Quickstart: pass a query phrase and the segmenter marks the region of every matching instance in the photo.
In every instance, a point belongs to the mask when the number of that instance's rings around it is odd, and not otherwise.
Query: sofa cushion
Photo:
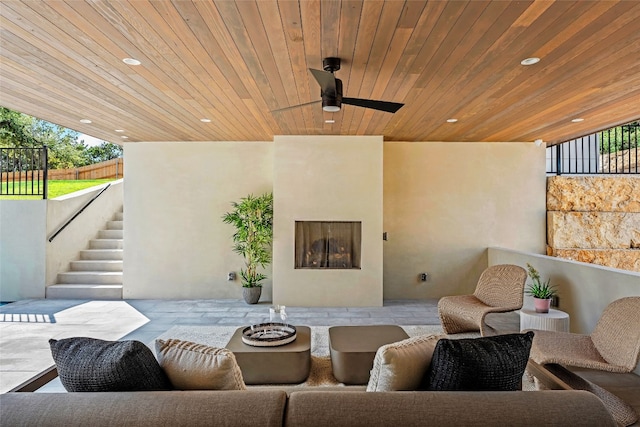
[[[287,393],[281,390],[219,391],[182,391],[167,391],[121,392],[91,393],[10,393],[0,394],[0,425],[12,427],[22,426],[75,427],[226,427],[281,427],[287,402]]]
[[[595,396],[585,392],[571,391],[555,391],[533,392],[526,391],[481,393],[475,392],[436,392],[402,391],[382,393],[372,393],[360,391],[326,392],[319,390],[291,392],[284,416],[284,426],[291,427],[361,426],[422,426],[455,427],[465,426],[500,427],[504,426],[563,427],[569,426],[614,427],[615,423],[600,400]]]
[[[438,341],[444,335],[424,335],[381,346],[377,351],[374,359],[373,366],[366,390],[376,392],[406,390],[416,390],[431,361],[432,355]]]
[[[49,340],[50,347],[61,382],[67,391],[76,392],[134,391],[151,390],[171,390],[171,384],[149,348],[139,341],[106,341],[98,339],[83,337],[76,337],[58,340],[53,339]]]
[[[425,375],[421,388],[428,390],[471,391],[507,391],[520,390],[522,386],[522,378],[528,361],[533,335],[533,331],[522,334],[510,334],[470,339],[443,339],[439,340],[434,351],[430,366]]]
[[[159,363],[169,378],[174,388],[182,390],[242,390],[246,389],[240,369],[232,352],[225,348],[210,347],[206,345],[175,339],[156,339],[156,352]]]

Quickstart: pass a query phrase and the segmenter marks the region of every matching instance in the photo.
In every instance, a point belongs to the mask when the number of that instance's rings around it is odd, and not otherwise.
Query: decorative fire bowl
[[[272,322],[270,323],[263,323],[249,326],[243,329],[242,334],[242,341],[248,345],[262,347],[270,347],[281,346],[293,342],[296,338],[296,328],[292,325],[281,323]]]

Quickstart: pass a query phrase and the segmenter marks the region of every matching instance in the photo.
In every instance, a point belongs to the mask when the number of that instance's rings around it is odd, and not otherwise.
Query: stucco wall
[[[383,230],[388,232],[388,241],[382,242],[384,298],[402,298],[415,299],[465,293],[473,290],[480,274],[487,265],[486,247],[495,245],[536,253],[545,252],[545,150],[532,143],[490,143],[384,142],[383,147]],[[228,271],[239,271],[243,260],[231,251],[232,226],[222,223],[220,217],[230,208],[230,202],[251,193],[258,194],[274,189],[275,144],[268,142],[201,142],[197,143],[147,143],[125,144],[126,171],[124,216],[126,235],[124,258],[124,298],[241,298],[239,281],[231,283],[226,280]],[[271,300],[272,267],[265,272],[270,277],[263,290],[263,301]],[[303,206],[316,195],[295,192],[296,204]],[[344,187],[359,185],[358,178],[347,174]],[[362,182],[375,178],[377,171],[358,174]],[[276,192],[276,219],[278,215],[278,202],[290,196]],[[431,274],[427,282],[417,281],[421,271]],[[339,180],[341,173],[338,167],[330,172]],[[297,143],[304,144],[307,137],[302,137]],[[340,188],[337,196],[348,190]],[[333,194],[327,187],[327,198]]]
[[[0,301],[14,301],[27,298],[43,298],[45,294],[45,258],[46,252],[45,243],[47,204],[47,200],[0,200]]]
[[[231,208],[230,203],[251,193],[260,194],[272,190],[273,157],[271,143],[251,142],[204,142],[182,143],[149,143],[125,144],[125,193],[124,226],[126,234],[124,258],[123,294],[125,298],[241,298],[242,293],[239,280],[227,282],[227,273],[243,267],[242,258],[231,251],[233,227],[222,222],[221,216]],[[262,299],[271,300],[271,268],[266,271],[269,277],[264,286]]]
[[[530,143],[453,143],[424,142],[398,143],[384,143],[384,228],[389,238],[384,244],[384,298],[422,298],[469,293],[474,289],[480,274],[487,266],[486,247],[496,245],[537,253],[545,253],[545,149]],[[422,271],[430,274],[427,282],[418,281],[418,276]]]
[[[282,136],[275,138],[274,201],[274,233],[273,294],[275,303],[287,305],[320,306],[381,306],[383,285],[382,234],[382,178],[383,166],[382,136],[359,137],[355,136]],[[361,269],[331,270],[294,269],[294,237],[295,221],[360,221],[362,225],[362,250]]]

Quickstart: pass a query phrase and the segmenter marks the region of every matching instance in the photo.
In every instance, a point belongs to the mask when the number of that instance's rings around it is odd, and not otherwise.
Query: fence
[[[120,158],[119,158],[91,165],[70,169],[48,169],[48,180],[78,180],[101,179],[118,179],[123,177],[124,161]],[[40,173],[42,176],[43,170],[24,170],[12,172],[6,172],[3,168],[1,182],[14,181],[31,181],[33,173]]]
[[[580,138],[572,140],[547,148],[547,173],[562,174],[640,174],[640,122],[635,122],[626,125],[620,126]]]
[[[119,179],[123,177],[124,163],[123,158],[118,158],[103,162],[72,169],[49,169],[49,180],[78,180],[101,179]]]
[[[48,160],[47,151],[47,146],[38,148],[0,148],[0,195],[25,195],[42,196],[45,200],[47,197],[47,185],[48,171],[47,164]]]

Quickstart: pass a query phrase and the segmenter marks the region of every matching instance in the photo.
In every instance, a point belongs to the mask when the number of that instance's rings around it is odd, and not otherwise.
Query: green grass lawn
[[[62,180],[48,181],[48,198],[51,199],[80,190],[112,181],[112,179],[98,179],[94,180]],[[20,182],[20,188],[17,187],[17,183],[15,189],[12,188],[12,183],[9,183],[9,188],[7,189],[7,183],[1,183],[2,187],[1,192],[0,199],[7,200],[32,200],[41,199],[41,196],[15,195],[5,195],[5,193],[10,192],[22,193],[31,192],[32,185],[32,181]],[[34,180],[33,185],[34,191],[37,191],[37,186],[38,182]]]

